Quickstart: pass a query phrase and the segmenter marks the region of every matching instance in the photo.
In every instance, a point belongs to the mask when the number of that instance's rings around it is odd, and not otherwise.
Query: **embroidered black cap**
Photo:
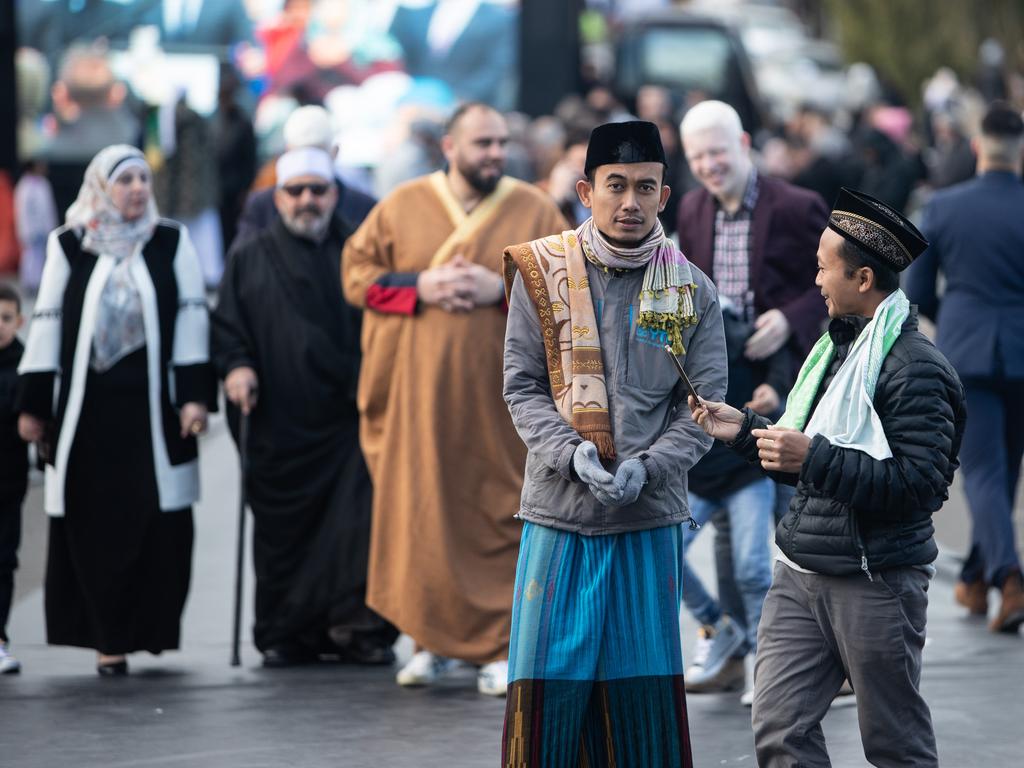
[[[840,191],[828,221],[829,228],[875,255],[898,272],[907,268],[927,247],[928,243],[918,229],[903,215],[871,196],[844,187]]]
[[[667,165],[666,158],[658,127],[653,123],[645,121],[628,121],[624,122],[603,124],[593,129],[590,136],[585,164],[585,172],[588,176],[595,167],[610,164],[627,164],[647,162],[655,162]]]

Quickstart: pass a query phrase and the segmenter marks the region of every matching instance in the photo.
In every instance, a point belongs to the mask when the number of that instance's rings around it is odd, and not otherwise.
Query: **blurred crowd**
[[[442,168],[444,123],[459,99],[479,95],[472,89],[461,95],[447,88],[441,78],[416,77],[385,66],[315,88],[334,64],[287,77],[287,64],[301,47],[311,57],[320,45],[307,37],[286,47],[281,30],[300,25],[319,29],[323,3],[286,3],[273,34],[263,29],[266,45],[257,64],[246,45],[234,61],[218,65],[215,109],[204,117],[184,87],[152,85],[160,76],[118,77],[115,62],[124,53],[110,49],[104,40],[70,45],[59,57],[27,47],[17,52],[19,174],[13,179],[0,177],[0,218],[15,223],[0,228],[0,269],[11,271],[20,260],[21,285],[31,293],[38,285],[46,234],[59,223],[78,190],[87,163],[102,147],[122,142],[140,147],[154,171],[154,193],[161,213],[187,224],[201,256],[207,286],[217,286],[246,196],[273,183],[272,164],[285,147],[284,122],[300,105],[321,104],[330,112],[337,174],[352,189],[379,199],[405,181]],[[913,217],[933,191],[972,177],[976,163],[970,144],[986,104],[995,98],[1021,102],[1021,75],[1007,70],[1000,44],[990,40],[981,47],[976,81],[963,83],[951,69],[941,67],[922,86],[920,111],[913,110],[903,96],[884,86],[868,64],[853,65],[847,74],[847,91],[841,99],[811,92],[805,102],[780,109],[753,137],[754,159],[760,172],[817,192],[830,204],[842,186],[857,187]],[[582,173],[587,138],[595,125],[637,117],[657,124],[668,158],[672,196],[661,217],[668,234],[674,233],[679,199],[697,185],[687,166],[677,130],[681,119],[703,93],[680,94],[660,85],[643,85],[628,104],[585,66],[580,91],[564,95],[551,114],[536,117],[505,110],[510,132],[507,173],[547,190],[569,221],[578,224],[585,216],[574,189]],[[254,76],[262,91],[255,99]],[[326,19],[336,26],[346,19]]]
[[[489,69],[451,89],[441,64],[472,72],[471,62],[445,57],[453,40],[396,10],[388,34],[348,37],[366,3],[285,2],[280,17],[252,32],[217,67],[215,102],[205,111],[185,83],[160,82],[160,69],[125,76],[108,41],[77,42],[59,52],[24,47],[17,52],[19,173],[0,187],[0,271],[17,263],[23,292],[38,295],[20,383],[18,427],[22,440],[51,448],[76,510],[63,522],[63,488],[50,489],[51,541],[78,541],[73,526],[105,518],[105,498],[83,492],[112,468],[88,462],[128,447],[146,481],[126,488],[121,507],[148,508],[162,533],[146,539],[175,588],[151,637],[134,637],[111,621],[109,636],[93,637],[68,607],[82,603],[60,552],[49,554],[50,643],[96,647],[100,676],[127,674],[125,652],[177,648],[176,623],[187,591],[192,537],[190,506],[198,498],[196,441],[219,402],[215,381],[222,378],[236,442],[247,452],[249,412],[255,413],[246,493],[256,520],[257,621],[254,635],[267,667],[317,660],[324,647],[353,663],[391,664],[398,629],[414,638],[417,653],[395,677],[400,685],[430,685],[460,659],[479,666],[478,691],[503,696],[510,678],[506,650],[508,578],[490,590],[479,574],[511,576],[520,530],[509,514],[523,482],[496,472],[524,463],[498,394],[510,288],[493,261],[504,247],[598,219],[581,190],[596,127],[640,119],[664,154],[669,197],[657,217],[689,261],[713,279],[724,319],[729,401],[773,420],[783,414],[799,365],[823,329],[820,239],[832,203],[849,187],[918,220],[938,191],[987,173],[1011,175],[1017,193],[1024,90],[995,42],[985,41],[974,83],[940,67],[921,87],[919,110],[860,64],[846,81],[860,84],[840,99],[813,93],[745,133],[740,111],[704,93],[645,83],[627,100],[593,70],[545,116],[514,112],[502,74],[515,70],[499,45]],[[788,511],[793,493],[721,454],[688,469],[692,517],[715,525],[719,605],[688,572],[680,597],[702,626],[686,692],[745,689],[742,702],[756,700],[743,659],[753,653],[771,573],[768,532]],[[1024,621],[1024,587],[1015,553],[1001,562],[977,540],[957,598],[974,613],[986,614],[989,589],[1004,591],[993,631],[1016,631]],[[997,425],[1021,379],[1017,371],[985,370],[973,382]],[[999,493],[973,495],[972,507],[997,508],[1008,526],[1022,447],[1011,434]],[[302,602],[349,543],[343,611]],[[914,285],[925,315],[933,318],[940,248],[932,246],[932,270]],[[86,291],[79,254],[95,251],[107,259],[96,290]],[[994,100],[1000,104],[985,135],[1012,160],[997,164],[974,143]],[[12,372],[22,300],[3,293]],[[172,457],[141,427],[158,408]],[[491,593],[493,627],[462,629]],[[69,328],[97,348],[71,366]],[[1005,321],[973,305],[964,316],[990,330]],[[484,394],[479,406],[446,376],[453,369]],[[418,61],[402,30],[430,37],[427,58]],[[112,586],[96,582],[112,616],[123,601]],[[456,571],[486,549],[488,559],[469,580]],[[475,447],[469,462],[461,439],[475,431],[494,444]],[[70,369],[57,413],[52,413],[54,381]],[[333,526],[348,506],[359,507],[349,529]],[[135,37],[127,56],[138,63],[145,40]],[[220,288],[211,319],[205,293]],[[995,367],[1023,357],[1012,348]],[[410,326],[424,330],[409,350]],[[399,416],[380,417],[386,399]],[[698,525],[680,539],[684,553]],[[325,455],[348,463],[328,468]],[[424,455],[440,463],[424,472]],[[456,602],[470,592],[477,606]],[[106,428],[118,416],[124,432]]]

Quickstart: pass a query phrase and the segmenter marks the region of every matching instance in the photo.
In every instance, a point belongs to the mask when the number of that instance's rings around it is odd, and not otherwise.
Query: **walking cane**
[[[239,496],[238,539],[237,539],[234,608],[231,666],[236,667],[240,666],[240,641],[241,615],[243,591],[243,576],[245,545],[246,500],[246,479],[248,468],[247,458],[248,450],[248,438],[249,416],[245,412],[240,413],[239,432],[240,479]]]

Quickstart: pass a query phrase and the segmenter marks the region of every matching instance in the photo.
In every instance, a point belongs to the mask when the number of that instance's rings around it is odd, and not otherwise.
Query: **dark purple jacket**
[[[753,240],[749,278],[754,292],[755,311],[759,315],[770,309],[781,309],[792,327],[795,359],[801,361],[822,333],[826,310],[820,291],[815,285],[817,248],[820,237],[827,224],[829,211],[821,197],[817,194],[777,179],[759,175],[759,189],[752,222]],[[717,283],[713,270],[714,234],[716,203],[711,194],[701,187],[685,195],[679,206],[677,230],[682,251],[689,260]]]

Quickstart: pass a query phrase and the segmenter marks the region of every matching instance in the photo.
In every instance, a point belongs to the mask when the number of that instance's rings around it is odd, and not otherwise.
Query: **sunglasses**
[[[316,197],[320,197],[326,194],[331,185],[324,183],[304,183],[306,184],[284,185],[282,188],[288,195],[294,198],[300,197],[305,190],[309,190],[312,195]]]

